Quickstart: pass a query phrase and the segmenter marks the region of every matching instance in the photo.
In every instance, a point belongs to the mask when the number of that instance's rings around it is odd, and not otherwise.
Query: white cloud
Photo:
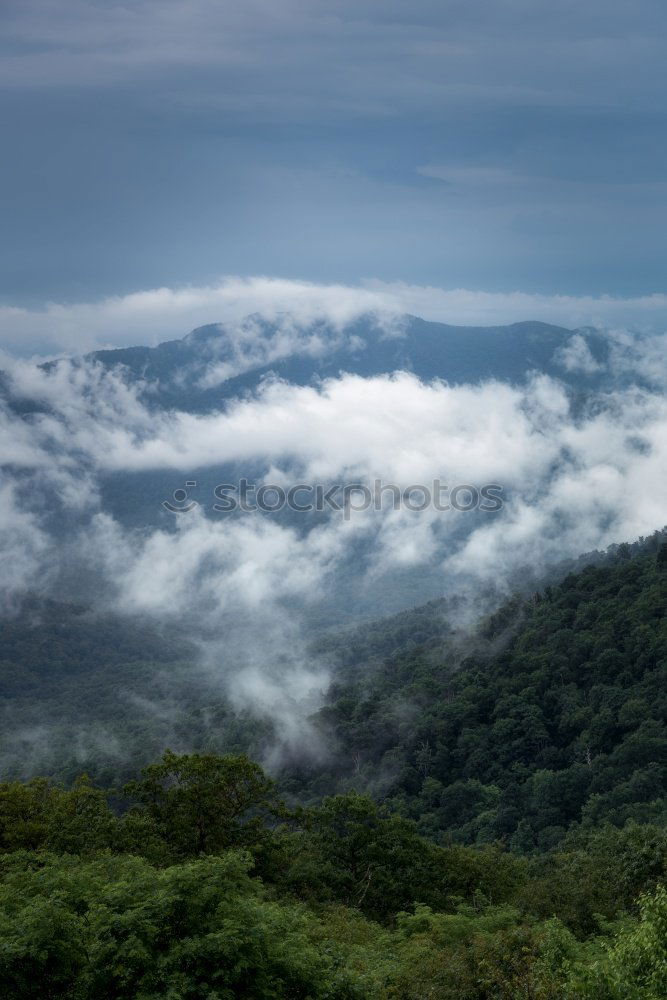
[[[35,587],[65,594],[62,581],[75,570],[86,583],[88,595],[103,606],[162,617],[194,616],[208,628],[226,629],[225,641],[207,649],[207,668],[229,685],[239,703],[267,712],[271,705],[295,739],[306,730],[294,703],[302,692],[304,712],[325,682],[322,664],[307,662],[299,625],[347,587],[388,590],[397,574],[414,569],[445,590],[469,595],[471,617],[481,610],[479,595],[490,587],[502,592],[527,570],[538,572],[562,558],[648,533],[662,525],[667,504],[667,395],[632,385],[592,399],[588,407],[574,409],[561,383],[539,374],[520,387],[493,381],[472,385],[427,384],[408,372],[365,378],[347,373],[310,387],[267,381],[251,396],[227,402],[223,411],[203,415],[149,410],[136,387],[97,364],[64,362],[45,370],[23,361],[11,365],[14,390],[36,404],[25,418],[6,410],[2,413],[5,483],[0,494],[0,534],[6,595]],[[154,520],[134,530],[123,526],[103,508],[99,486],[102,475],[223,465],[232,461],[264,469],[265,481],[385,481],[404,487],[440,479],[445,485],[499,483],[505,488],[505,507],[499,514],[471,515],[461,512],[366,511],[347,521],[336,511],[307,526],[250,515],[227,518],[212,511],[213,498],[198,497],[205,505],[166,528]],[[611,364],[627,372],[661,370],[664,338],[635,339],[615,332]],[[304,286],[304,315],[320,314],[322,299]],[[349,314],[350,304],[337,300],[333,317],[340,326]],[[575,340],[574,362],[587,364],[587,356]]]
[[[321,358],[342,347],[351,352],[363,345],[363,341],[338,320],[331,323],[322,316],[316,316],[314,322],[306,316],[300,320],[291,312],[275,314],[269,328],[260,314],[254,314],[236,322],[226,324],[220,331],[221,336],[207,340],[205,346],[200,345],[193,373],[200,373],[197,382],[200,389],[212,388],[241,373],[268,365],[293,355],[304,355],[313,358]],[[391,318],[386,316],[380,325],[385,333],[395,333]],[[216,360],[222,354],[225,360]]]
[[[41,309],[0,306],[0,348],[13,355],[79,353],[98,348],[150,344],[182,337],[195,327],[218,322],[237,324],[254,312],[272,321],[287,311],[298,326],[325,319],[338,329],[366,312],[377,312],[387,324],[403,312],[450,324],[492,326],[532,319],[572,328],[583,326],[614,327],[661,333],[667,326],[667,295],[660,293],[637,297],[542,295],[517,291],[501,293],[384,282],[371,279],[357,286],[319,284],[278,278],[229,276],[210,286],[153,289],[88,303],[50,304]],[[226,377],[223,369],[210,377]]]
[[[97,437],[88,424],[71,438],[75,447],[89,447],[101,469],[194,468],[234,461],[261,459],[286,462],[311,480],[370,474],[393,478],[406,484],[437,473],[494,477],[512,468],[514,478],[548,460],[538,428],[546,410],[563,418],[564,392],[557,384],[538,381],[527,401],[523,391],[502,383],[449,387],[437,381],[428,385],[406,372],[366,379],[350,374],[326,381],[320,388],[294,386],[280,381],[262,384],[255,398],[230,402],[224,412],[205,416],[172,412],[154,419],[150,435],[139,439],[133,425],[99,424],[105,446],[87,445]],[[536,413],[532,420],[523,406],[528,400]]]
[[[557,358],[566,370],[570,372],[580,372],[586,374],[593,374],[603,369],[602,364],[596,361],[586,340],[582,335],[576,333],[557,354]]]
[[[149,412],[129,385],[98,366],[63,363],[46,372],[20,362],[14,375],[23,392],[48,403],[48,412],[24,420],[5,413],[6,439],[15,442],[5,457],[25,478],[42,472],[63,505],[92,520],[81,541],[87,557],[117,583],[128,607],[171,613],[191,603],[256,608],[287,599],[309,604],[363,537],[370,543],[369,571],[390,573],[393,567],[446,561],[449,569],[483,577],[511,572],[523,562],[546,561],[660,527],[666,498],[663,470],[667,462],[667,398],[633,386],[596,399],[590,411],[574,414],[562,385],[543,375],[520,387],[491,381],[473,386],[423,382],[407,372],[369,378],[346,374],[315,387],[272,382],[262,384],[253,397],[228,402],[224,411],[201,416],[177,412]],[[168,469],[180,471],[244,461],[264,468],[266,480],[328,482],[384,480],[404,487],[439,479],[446,485],[500,483],[509,495],[503,513],[474,523],[464,514],[399,511],[376,516],[371,511],[347,524],[336,513],[304,535],[293,527],[247,516],[226,522],[211,511],[214,497],[202,498],[205,512],[182,518],[175,532],[147,527],[142,534],[126,533],[100,509],[95,479],[102,473]],[[482,565],[474,561],[481,538],[491,554]],[[21,493],[30,512],[30,492],[24,477]],[[474,529],[466,541],[460,533],[465,526]]]
[[[2,561],[2,576],[0,580],[0,608],[5,612],[17,595],[29,588],[41,592],[48,589],[51,584],[54,552],[52,539],[40,524],[39,519],[22,504],[19,492],[13,482],[5,482],[0,487],[0,557]]]
[[[7,351],[24,354],[37,351],[77,353],[107,346],[152,345],[165,340],[180,338],[196,327],[216,322],[237,323],[252,313],[258,313],[268,319],[274,319],[282,312],[289,311],[299,323],[306,324],[325,317],[335,326],[339,326],[368,311],[391,309],[381,292],[339,285],[316,285],[306,282],[267,278],[248,278],[226,277],[215,285],[175,289],[161,288],[108,298],[96,303],[62,304],[52,303],[40,310],[0,307],[0,342]]]

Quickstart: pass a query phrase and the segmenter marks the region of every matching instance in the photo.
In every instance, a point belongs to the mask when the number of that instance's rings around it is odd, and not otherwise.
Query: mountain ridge
[[[492,379],[522,383],[534,369],[560,379],[574,388],[596,389],[605,383],[604,363],[608,355],[608,342],[598,330],[584,333],[538,321],[523,321],[507,325],[463,326],[433,322],[407,314],[397,317],[386,330],[380,317],[369,313],[341,326],[320,319],[303,325],[288,313],[273,322],[256,313],[235,324],[207,324],[194,329],[180,339],[166,341],[154,347],[135,346],[94,352],[85,357],[110,369],[123,368],[134,378],[145,380],[153,385],[152,403],[193,412],[208,412],[226,399],[255,390],[269,374],[300,386],[348,372],[369,378],[405,369],[426,382],[436,378],[455,384]],[[583,337],[600,369],[586,373],[571,371],[557,357],[576,335]],[[227,365],[217,384],[209,385],[212,366]]]

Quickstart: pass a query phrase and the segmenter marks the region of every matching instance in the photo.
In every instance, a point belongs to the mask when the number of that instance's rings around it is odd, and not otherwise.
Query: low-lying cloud
[[[139,392],[144,387],[96,364],[63,363],[45,370],[20,361],[11,372],[16,393],[42,407],[28,416],[4,412],[7,524],[34,525],[36,542],[25,548],[36,554],[45,549],[45,491],[69,515],[76,513],[82,551],[94,554],[105,576],[119,582],[119,593],[127,605],[157,611],[182,607],[190,595],[201,605],[201,587],[218,607],[238,600],[252,607],[299,595],[310,601],[363,534],[372,540],[368,565],[391,571],[392,553],[404,564],[409,551],[415,564],[440,562],[445,572],[508,576],[511,568],[627,538],[660,525],[665,498],[664,471],[667,454],[667,400],[663,393],[633,386],[593,396],[586,407],[575,409],[563,383],[538,373],[521,387],[497,381],[451,386],[437,379],[426,383],[407,371],[367,378],[345,373],[316,385],[297,386],[278,380],[265,381],[249,396],[228,400],[219,411],[204,414],[148,409]],[[99,476],[173,470],[175,486],[193,470],[246,462],[270,483],[373,481],[378,477],[404,488],[438,478],[446,485],[500,483],[507,494],[504,510],[472,524],[454,512],[394,510],[364,512],[347,524],[335,514],[306,525],[250,516],[226,520],[213,512],[214,496],[207,497],[195,514],[166,527],[156,527],[162,497],[155,496],[155,519],[130,536],[101,505]],[[649,340],[646,357],[631,340],[632,352],[616,354],[646,368],[654,364],[655,340]],[[590,365],[585,343],[575,337],[567,361]],[[479,559],[477,539],[485,539],[486,557]]]
[[[422,380],[406,370],[367,378],[344,372],[309,386],[268,379],[209,413],[197,414],[151,406],[151,385],[94,362],[64,361],[44,369],[26,361],[13,362],[7,376],[16,402],[3,405],[3,484],[0,491],[4,602],[9,606],[27,590],[66,598],[69,582],[78,580],[94,607],[161,619],[194,621],[202,638],[202,667],[240,707],[277,719],[289,742],[308,737],[307,717],[326,686],[326,666],[309,658],[306,639],[311,622],[347,594],[361,616],[378,607],[364,600],[389,593],[403,573],[413,573],[410,604],[439,592],[468,598],[460,614],[470,620],[486,608],[481,596],[499,598],[561,559],[646,534],[662,526],[667,498],[667,398],[662,387],[666,339],[616,333],[610,338],[609,366],[643,378],[579,400],[557,379],[536,372],[519,386],[493,380],[461,385]],[[242,468],[246,462],[257,480],[277,483],[354,481],[371,484],[378,477],[402,487],[440,479],[444,485],[494,483],[503,485],[505,505],[494,514],[386,509],[360,511],[347,520],[334,510],[312,520],[247,514],[231,517],[214,512],[212,495],[188,515],[166,515],[157,494],[145,522],[129,528],[105,504],[103,479],[150,472],[172,474],[177,487],[197,469]],[[564,348],[563,370],[598,371],[583,330]],[[352,297],[333,308],[331,337],[340,337],[357,303]],[[296,325],[324,308],[310,286],[303,286],[304,306]]]
[[[40,309],[0,305],[0,349],[13,356],[78,354],[100,348],[150,344],[184,336],[184,331],[213,322],[237,323],[250,313],[259,313],[270,321],[286,311],[302,326],[322,320],[340,328],[363,314],[374,311],[387,320],[407,313],[455,325],[493,326],[533,319],[571,328],[587,326],[636,330],[657,334],[667,329],[667,295],[659,293],[637,297],[546,295],[518,291],[502,292],[426,286],[369,279],[357,285],[321,284],[270,277],[226,277],[211,285],[152,289],[84,303],[50,303]]]

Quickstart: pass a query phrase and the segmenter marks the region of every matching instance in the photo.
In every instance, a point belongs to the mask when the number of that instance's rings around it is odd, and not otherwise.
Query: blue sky
[[[665,39],[667,7],[649,0],[591,2],[396,0],[245,0],[143,0],[121,4],[75,0],[3,0],[1,17],[0,110],[3,123],[1,305],[37,308],[47,301],[84,302],[161,286],[207,285],[223,274],[258,275],[353,284],[368,278],[442,287],[539,294],[639,296],[665,290],[667,159]]]

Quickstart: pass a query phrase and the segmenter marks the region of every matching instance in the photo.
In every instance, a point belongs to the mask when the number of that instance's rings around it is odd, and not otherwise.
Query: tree
[[[260,814],[267,805],[273,785],[260,766],[242,755],[216,756],[212,754],[177,755],[167,750],[161,761],[143,769],[141,779],[126,785],[124,793],[137,802],[176,857],[184,858],[220,852],[231,847],[250,846],[262,838],[264,829]],[[135,810],[128,818],[129,825],[137,818]]]
[[[0,850],[6,851],[38,849],[43,848],[60,852],[83,853],[116,846],[118,821],[109,807],[106,793],[92,784],[86,775],[81,775],[70,789],[49,783],[46,779],[37,778],[25,783],[9,782],[0,785]]]
[[[667,889],[662,884],[652,894],[645,894],[639,899],[640,917],[638,922],[626,922],[606,949],[606,953],[592,968],[580,970],[573,995],[590,1000],[663,1000],[667,993]]]
[[[248,877],[249,857],[230,851],[223,858],[211,857],[161,870],[136,857],[107,857],[86,863],[72,857],[4,858],[0,872],[0,994],[4,1000],[27,1000],[34,997],[73,1000],[145,1000],[250,997],[262,1000],[289,997],[299,1000],[347,1000],[350,996],[344,976],[337,973],[330,958],[319,953],[309,940],[311,918],[298,906],[268,901],[258,883]]]

